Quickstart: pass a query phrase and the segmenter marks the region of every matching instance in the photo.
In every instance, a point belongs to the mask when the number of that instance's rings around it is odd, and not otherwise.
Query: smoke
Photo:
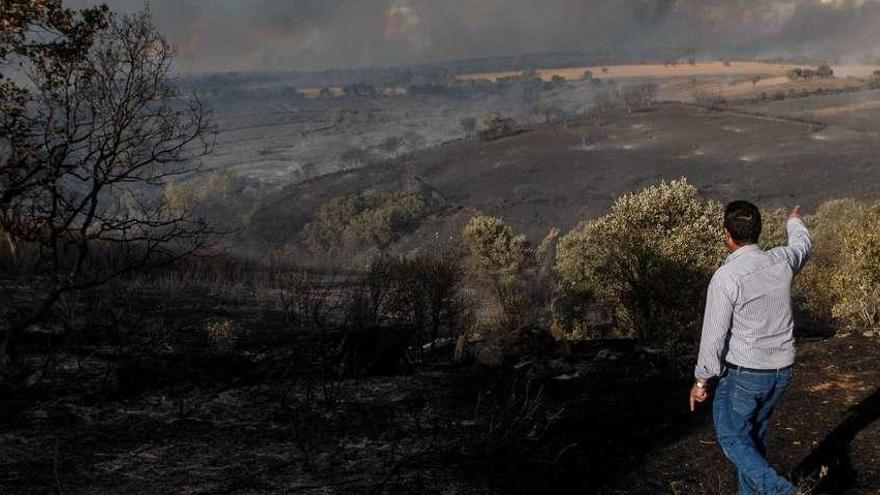
[[[880,0],[372,0],[154,0],[149,4],[157,24],[180,49],[178,66],[185,71],[252,70],[283,70],[392,65],[438,60],[552,51],[575,51],[636,53],[666,48],[702,52],[821,55],[831,57],[852,56],[876,53],[880,45],[875,31],[880,22]],[[105,0],[113,10],[128,11],[144,8],[143,0]],[[95,0],[75,0],[68,2],[73,8],[93,4]]]

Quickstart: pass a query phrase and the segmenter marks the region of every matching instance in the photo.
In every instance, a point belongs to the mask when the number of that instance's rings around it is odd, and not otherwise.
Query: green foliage
[[[648,81],[647,83],[633,84],[626,85],[620,90],[619,97],[628,114],[653,105],[656,103],[657,85]]]
[[[880,328],[880,203],[872,206],[863,206],[855,211],[850,210],[850,215],[840,220],[839,229],[841,245],[839,264],[831,285],[834,292],[832,314],[845,329],[857,329],[872,330]]]
[[[473,268],[470,273],[472,287],[471,296],[479,307],[473,326],[468,329],[470,338],[483,344],[478,359],[485,364],[496,363],[508,357],[517,355],[531,348],[533,339],[541,341],[553,340],[549,333],[545,313],[553,293],[553,280],[550,272],[545,265],[545,259],[554,252],[558,232],[551,230],[537,251],[533,250],[524,235],[518,234],[501,220],[497,218],[483,216],[473,218],[466,227],[463,234]]]
[[[480,140],[485,141],[491,141],[503,138],[514,134],[514,127],[516,123],[513,119],[503,117],[499,115],[491,115],[481,121],[477,134]]]
[[[472,259],[479,270],[484,274],[499,275],[505,278],[513,278],[523,270],[533,260],[533,252],[525,236],[521,234],[517,234],[499,218],[484,216],[472,218],[464,230],[464,237],[467,242]]]
[[[830,78],[834,77],[834,71],[830,66],[826,64],[822,64],[817,68],[816,72],[816,76],[820,78]]]
[[[793,68],[786,72],[786,76],[792,81],[803,80],[810,80],[818,78],[831,78],[835,76],[832,68],[826,64],[822,64],[817,69],[801,68]]]
[[[380,249],[386,248],[403,233],[415,227],[431,211],[432,205],[429,199],[418,193],[387,193],[371,191],[364,191],[331,200],[320,207],[317,211],[313,221],[304,228],[303,235],[306,245],[316,255],[335,255],[355,252],[361,250]]]
[[[796,296],[801,308],[817,327],[835,327],[846,330],[875,330],[880,328],[880,257],[880,204],[871,205],[850,199],[827,201],[807,221],[810,226],[816,248],[811,261],[797,279]]]
[[[762,249],[769,249],[787,244],[787,226],[788,213],[785,209],[781,208],[771,211],[762,211],[762,221],[763,223],[762,232],[759,244]]]
[[[565,290],[595,297],[598,302],[614,312],[620,330],[625,334],[673,347],[692,345],[698,336],[706,288],[712,274],[724,257],[722,230],[722,207],[718,202],[700,202],[696,189],[683,179],[648,188],[637,194],[630,194],[619,198],[608,215],[582,225],[561,239],[557,257],[557,272]]]
[[[720,91],[711,92],[709,91],[697,90],[693,96],[695,103],[706,111],[715,111],[723,109],[727,103]]]

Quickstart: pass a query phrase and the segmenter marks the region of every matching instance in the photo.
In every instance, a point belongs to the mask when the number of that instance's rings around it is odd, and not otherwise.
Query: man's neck
[[[733,244],[731,244],[727,247],[729,248],[730,254],[732,254],[741,249],[744,248],[751,246],[755,246],[757,244],[755,243],[746,243],[741,245]]]

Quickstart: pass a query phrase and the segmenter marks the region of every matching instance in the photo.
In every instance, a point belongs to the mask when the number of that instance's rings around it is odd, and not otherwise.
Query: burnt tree
[[[5,0],[0,32],[0,63],[4,75],[0,81],[0,229],[19,245],[20,256],[29,255],[28,283],[40,291],[26,307],[16,308],[12,320],[2,322],[0,364],[19,363],[17,342],[25,328],[42,320],[65,293],[97,287],[134,270],[170,262],[204,248],[211,234],[206,224],[188,208],[175,208],[161,193],[170,180],[200,171],[200,158],[212,150],[214,134],[209,112],[197,97],[178,93],[171,76],[174,49],[154,28],[148,11],[132,15],[114,15],[105,6],[75,11],[63,7],[60,0]]]

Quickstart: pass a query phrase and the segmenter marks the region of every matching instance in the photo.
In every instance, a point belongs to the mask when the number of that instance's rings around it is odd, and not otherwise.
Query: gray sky
[[[784,53],[818,54],[853,57],[877,53],[880,46],[880,0],[151,0],[150,5],[157,25],[179,48],[179,68],[184,71],[297,70],[358,67],[547,51],[637,50],[648,47],[672,47],[705,51],[742,49],[769,56]],[[143,8],[144,0],[105,0],[112,9],[125,11]],[[95,0],[72,0],[65,3],[74,7],[95,4]]]

